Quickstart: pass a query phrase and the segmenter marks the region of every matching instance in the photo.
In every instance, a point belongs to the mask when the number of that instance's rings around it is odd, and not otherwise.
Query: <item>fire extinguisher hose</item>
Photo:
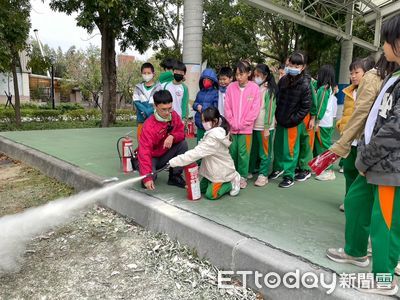
[[[120,137],[117,141],[116,148],[117,146],[117,150],[121,165],[122,167],[122,158],[120,148],[120,141],[126,137]]]

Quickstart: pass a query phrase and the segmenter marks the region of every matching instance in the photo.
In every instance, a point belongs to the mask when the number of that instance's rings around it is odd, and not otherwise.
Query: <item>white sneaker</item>
[[[333,170],[327,170],[325,171],[321,174],[315,177],[316,180],[323,181],[335,180],[336,178],[335,174]]]
[[[255,186],[259,186],[260,187],[265,186],[268,182],[268,177],[264,176],[265,175],[260,174],[254,184]]]
[[[237,171],[234,178],[233,178],[231,182],[232,186],[232,188],[230,192],[230,196],[237,196],[239,194],[240,190],[241,178],[239,173]]]
[[[343,212],[345,211],[344,204],[343,202],[339,207],[339,210]]]
[[[398,276],[400,276],[400,263],[399,261],[395,269],[395,274]]]
[[[367,256],[359,257],[353,257],[345,253],[343,248],[330,248],[326,250],[326,256],[333,261],[340,263],[352,264],[361,267],[367,267],[369,264],[369,260]]]
[[[242,177],[241,176],[240,183],[240,187],[241,189],[245,189],[247,186],[247,182],[246,178]]]
[[[344,168],[342,167],[340,167],[339,170],[340,173],[344,173]]]
[[[247,179],[252,179],[253,178],[253,174],[251,173],[250,172],[247,176]]]

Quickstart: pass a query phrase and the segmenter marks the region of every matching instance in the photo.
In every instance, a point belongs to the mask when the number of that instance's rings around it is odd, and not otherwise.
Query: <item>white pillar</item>
[[[188,85],[189,91],[189,99],[193,102],[199,89],[198,84],[200,75],[202,59],[202,36],[203,14],[203,0],[184,0],[184,12],[183,35],[183,63],[185,63],[187,68],[186,79],[185,83]]]
[[[352,61],[353,57],[353,44],[352,40],[344,40],[341,44],[341,51],[340,66],[338,82],[340,92],[338,95],[338,107],[337,116],[338,120],[341,117],[343,108],[344,94],[340,91],[348,85],[350,76],[349,75],[349,67]],[[353,14],[354,4],[349,9],[346,18],[346,34],[350,36],[352,35],[353,21]]]

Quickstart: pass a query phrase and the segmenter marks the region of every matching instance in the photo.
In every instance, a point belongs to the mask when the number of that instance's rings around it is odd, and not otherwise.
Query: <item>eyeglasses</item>
[[[167,113],[171,113],[173,110],[172,106],[171,108],[157,108],[160,112]]]

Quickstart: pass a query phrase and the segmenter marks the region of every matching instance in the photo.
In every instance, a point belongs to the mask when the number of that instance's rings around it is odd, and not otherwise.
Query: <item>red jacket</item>
[[[172,118],[171,122],[163,122],[157,121],[154,115],[150,116],[144,123],[141,135],[139,140],[138,155],[140,175],[146,175],[152,173],[152,158],[156,157],[160,157],[167,153],[169,149],[163,147],[165,139],[170,135],[174,136],[173,144],[176,144],[184,140],[184,125],[181,119],[177,113],[173,110],[172,114]],[[173,128],[168,135],[167,130],[169,125]],[[145,182],[151,180],[151,176],[142,180]]]

